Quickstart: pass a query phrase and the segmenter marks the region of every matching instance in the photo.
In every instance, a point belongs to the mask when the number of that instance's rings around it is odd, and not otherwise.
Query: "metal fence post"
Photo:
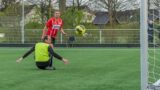
[[[102,44],[102,29],[100,29],[100,33],[99,37],[100,35],[100,41],[99,39],[100,42],[98,43]]]
[[[22,0],[22,14],[21,27],[21,43],[24,44],[24,0]]]
[[[63,42],[63,37],[62,33],[60,34],[61,36],[60,41],[62,45]]]

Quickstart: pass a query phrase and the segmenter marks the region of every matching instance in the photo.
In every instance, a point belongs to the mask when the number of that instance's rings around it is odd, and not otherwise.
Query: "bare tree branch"
[[[153,2],[157,9],[158,8],[160,11],[160,0],[153,0]]]

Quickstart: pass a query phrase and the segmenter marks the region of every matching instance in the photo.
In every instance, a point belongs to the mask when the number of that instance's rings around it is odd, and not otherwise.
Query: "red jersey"
[[[46,34],[54,38],[56,38],[58,31],[62,28],[63,22],[61,18],[53,18],[55,17],[51,18],[47,21],[46,25],[48,29],[47,33]]]

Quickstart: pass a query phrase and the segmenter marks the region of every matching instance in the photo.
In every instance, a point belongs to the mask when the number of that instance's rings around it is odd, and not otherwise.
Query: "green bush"
[[[64,22],[64,28],[72,28],[76,26],[77,25],[81,24],[81,21],[84,15],[83,16],[83,11],[82,10],[78,10],[74,8],[68,8],[70,9],[66,9],[68,10],[61,15],[63,16],[61,16]]]
[[[41,29],[45,26],[44,25],[37,22],[30,22],[26,24],[25,27],[27,29]]]
[[[0,16],[5,16],[5,13],[4,12],[0,12]]]

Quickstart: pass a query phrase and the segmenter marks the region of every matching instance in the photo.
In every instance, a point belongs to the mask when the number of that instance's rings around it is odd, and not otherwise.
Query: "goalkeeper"
[[[19,63],[20,62],[34,51],[35,51],[35,58],[36,66],[40,69],[44,69],[55,70],[55,67],[52,66],[52,58],[53,56],[58,59],[64,62],[65,65],[66,63],[67,65],[68,61],[69,60],[65,59],[53,51],[53,50],[50,45],[51,41],[51,37],[50,36],[46,36],[43,38],[43,42],[37,43],[35,43],[37,44],[33,47],[21,57],[15,62]]]

